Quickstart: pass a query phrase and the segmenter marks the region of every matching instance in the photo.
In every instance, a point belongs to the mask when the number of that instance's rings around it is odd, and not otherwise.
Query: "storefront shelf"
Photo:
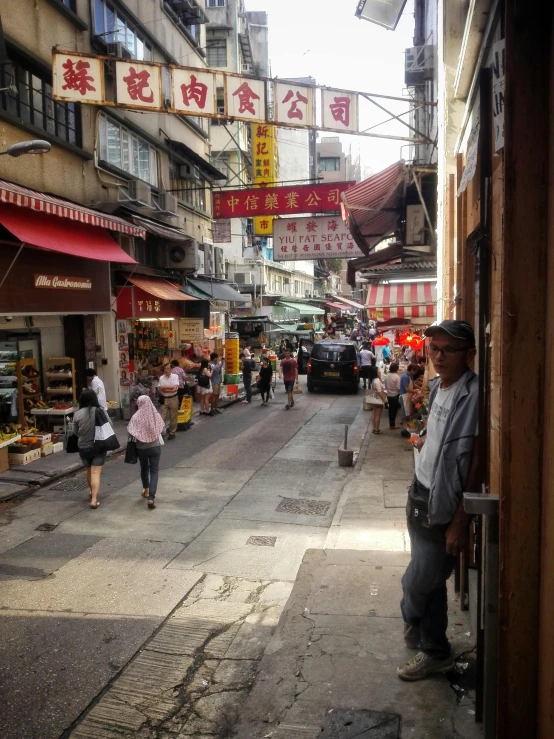
[[[0,448],[2,448],[14,443],[20,440],[22,435],[18,435],[5,441],[0,441]]]
[[[39,392],[33,393],[23,393],[23,398],[31,398],[42,395],[41,394],[40,390]]]
[[[73,395],[73,390],[70,386],[70,388],[62,388],[48,389],[47,387],[46,393],[50,395]]]
[[[61,416],[71,414],[77,409],[72,408],[62,409],[55,409],[31,409],[30,413],[33,415],[42,415]]]
[[[47,378],[52,379],[58,379],[62,380],[67,379],[72,379],[72,377],[71,373],[59,373],[47,372],[46,374]]]

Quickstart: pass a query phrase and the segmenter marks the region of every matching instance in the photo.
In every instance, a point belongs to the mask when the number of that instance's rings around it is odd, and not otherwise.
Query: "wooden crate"
[[[9,468],[8,454],[8,450],[7,446],[0,449],[0,473],[6,472]]]
[[[40,449],[41,455],[43,457],[53,453],[53,446],[54,446],[52,442],[46,442],[48,443],[42,445]]]
[[[8,460],[10,465],[25,465],[37,460],[40,459],[41,454],[40,447],[26,452],[22,454],[16,454],[8,453]]]

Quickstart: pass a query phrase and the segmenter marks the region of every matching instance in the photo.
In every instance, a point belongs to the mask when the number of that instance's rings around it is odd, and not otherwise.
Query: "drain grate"
[[[400,715],[369,710],[331,709],[327,714],[325,723],[320,739],[398,739],[400,728]]]
[[[276,537],[270,536],[250,536],[246,543],[247,545],[258,546],[263,546],[274,547],[276,543]]]
[[[320,497],[322,493],[320,492],[322,491],[304,491],[300,494],[308,498]]]
[[[82,479],[74,478],[76,479],[65,480],[50,488],[50,490],[57,491],[73,491],[84,490],[88,488],[88,483],[86,479]]]
[[[45,523],[44,523],[35,528],[36,531],[49,532],[53,531],[57,526],[57,524]]]
[[[326,501],[317,501],[305,499],[297,499],[283,498],[281,502],[276,509],[277,512],[284,512],[296,514],[315,515],[324,516],[330,508],[331,503]]]

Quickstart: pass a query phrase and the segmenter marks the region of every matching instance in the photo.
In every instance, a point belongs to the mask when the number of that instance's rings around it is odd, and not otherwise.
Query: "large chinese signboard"
[[[275,261],[300,260],[311,260],[325,258],[349,258],[363,256],[362,252],[355,243],[352,236],[345,223],[339,217],[325,216],[312,217],[292,218],[279,219],[274,222],[273,252]]]
[[[341,194],[355,183],[347,182],[345,183],[327,183],[327,184],[264,188],[263,190],[249,189],[215,192],[213,196],[213,218],[268,216],[334,212],[340,210]]]
[[[381,135],[373,132],[359,130],[359,104],[364,95],[353,91],[336,89],[224,72],[218,69],[197,68],[121,59],[107,56],[92,55],[72,52],[53,52],[53,96],[55,100],[145,110],[154,110],[182,115],[203,116],[225,120],[230,119],[262,124],[374,136]],[[115,97],[111,86],[107,88],[104,79],[104,68],[106,63],[115,68]],[[419,138],[400,136],[386,136],[397,140],[424,141]],[[217,102],[217,88],[223,88],[223,99]],[[274,101],[274,111],[271,115],[269,101]],[[166,80],[170,85],[166,92]]]
[[[147,318],[158,318],[181,317],[183,313],[183,304],[179,301],[170,301],[156,298],[150,294],[137,287],[131,287],[117,288],[117,315],[118,319],[134,318],[136,319]]]
[[[252,148],[253,170],[253,181],[255,186],[266,188],[277,181],[277,143],[275,127],[261,124],[252,124]],[[272,230],[273,216],[254,217],[254,236],[272,236]]]

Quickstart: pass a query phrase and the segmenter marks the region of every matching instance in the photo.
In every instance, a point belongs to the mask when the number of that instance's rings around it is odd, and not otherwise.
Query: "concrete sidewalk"
[[[450,634],[456,658],[456,671],[447,676],[437,675],[416,683],[405,683],[396,678],[396,666],[409,660],[416,653],[404,647],[399,606],[402,575],[409,560],[409,543],[404,513],[408,486],[414,472],[411,446],[397,434],[385,430],[380,437],[369,434],[355,473],[345,487],[323,550],[308,549],[278,626],[264,654],[253,690],[244,706],[233,736],[237,739],[314,739],[327,730],[324,737],[374,736],[356,727],[356,711],[380,711],[400,716],[401,739],[477,739],[483,735],[475,720],[474,692],[471,686],[475,659],[468,614],[461,612],[457,598],[450,592]],[[349,730],[340,725],[331,730],[332,709],[351,709]],[[376,736],[397,736],[395,732]]]

